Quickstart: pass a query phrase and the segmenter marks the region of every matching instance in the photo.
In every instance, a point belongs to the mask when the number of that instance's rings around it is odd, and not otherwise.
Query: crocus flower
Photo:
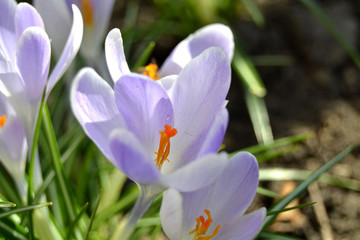
[[[232,32],[228,27],[222,24],[210,24],[198,30],[179,43],[165,61],[161,68],[157,72],[157,66],[151,63],[145,71],[143,72],[154,78],[159,78],[171,75],[178,75],[185,66],[194,58],[210,47],[218,47],[222,49],[226,55],[229,62],[231,62],[234,51],[234,41]],[[105,47],[106,59],[109,71],[113,81],[116,82],[121,76],[130,72],[125,56],[123,47],[123,43],[120,30],[115,28],[109,32],[106,38]],[[169,81],[167,81],[167,85],[169,85]]]
[[[0,161],[5,168],[12,177],[15,182],[21,197],[24,199],[26,198],[26,182],[24,176],[27,145],[25,134],[25,132],[20,121],[16,115],[16,114],[4,95],[0,92]]]
[[[71,5],[74,4],[81,10],[84,20],[84,37],[80,52],[83,57],[89,62],[98,61],[99,57],[101,57],[101,45],[104,39],[107,29],[114,3],[114,0],[35,0],[34,5],[45,21],[45,26],[50,37],[52,39],[54,48],[58,56],[67,39],[63,36],[67,36],[71,27],[71,14],[72,10]]]
[[[244,214],[255,196],[259,174],[257,161],[251,154],[244,152],[237,154],[230,159],[227,166],[216,181],[212,184],[204,188],[194,192],[180,193],[173,189],[169,189],[165,194],[162,203],[160,214],[163,229],[168,238],[174,240],[183,240],[187,239],[198,240],[243,240],[252,239],[257,235],[261,228],[266,214],[266,209],[262,208],[250,213]]]
[[[15,111],[22,124],[26,134],[29,146],[31,146],[39,109],[42,99],[46,98],[55,84],[63,74],[75,56],[80,46],[83,30],[83,26],[81,14],[77,7],[73,5],[73,25],[66,45],[52,73],[48,77],[51,51],[50,46],[50,41],[45,31],[43,22],[37,11],[30,5],[26,3],[16,4],[15,0],[0,0],[0,9],[2,9],[2,13],[0,17],[0,92],[5,95]]]
[[[123,76],[114,84],[114,90],[99,76],[90,68],[83,69],[75,78],[71,93],[71,103],[74,114],[88,135],[97,145],[110,161],[130,178],[139,184],[157,186],[161,188],[171,187],[184,191],[192,191],[206,185],[219,174],[219,171],[225,162],[225,156],[208,155],[218,151],[228,122],[227,112],[223,108],[230,83],[230,65],[227,57],[220,48],[214,47],[208,49],[188,63],[178,76],[174,75],[175,79],[171,92],[167,92],[159,83],[144,75],[132,73]]]

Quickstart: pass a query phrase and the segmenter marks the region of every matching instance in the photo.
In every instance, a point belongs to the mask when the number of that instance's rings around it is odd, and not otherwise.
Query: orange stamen
[[[94,8],[93,4],[91,0],[81,0],[82,7],[83,13],[84,22],[85,26],[91,26],[93,25],[94,15]]]
[[[161,134],[160,141],[159,145],[158,152],[153,152],[158,155],[157,156],[155,160],[156,164],[159,169],[160,170],[164,162],[166,161],[171,162],[166,158],[168,158],[170,151],[170,138],[176,135],[177,134],[177,130],[175,128],[171,128],[171,126],[167,124],[164,126],[165,130],[160,130],[159,133]]]
[[[7,120],[7,117],[4,115],[3,114],[0,118],[0,126],[2,129],[5,124]]]
[[[208,236],[204,236],[207,232],[208,229],[213,221],[211,217],[210,211],[207,209],[203,210],[208,217],[206,221],[203,215],[199,216],[196,220],[197,223],[195,229],[189,232],[188,235],[190,235],[194,234],[194,236],[192,240],[208,240],[214,237],[218,232],[221,225],[218,225],[215,229],[212,234]]]
[[[158,71],[158,66],[155,64],[151,63],[146,66],[145,65],[145,69],[142,73],[142,74],[147,76],[153,79],[154,80],[159,80],[160,78]]]

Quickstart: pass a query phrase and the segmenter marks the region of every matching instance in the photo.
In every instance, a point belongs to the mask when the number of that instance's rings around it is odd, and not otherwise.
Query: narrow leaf
[[[307,189],[308,186],[317,179],[319,178],[319,176],[332,167],[351,152],[355,146],[351,146],[347,148],[333,159],[327,163],[317,170],[303,182],[299,184],[297,188],[291,193],[278,202],[272,207],[271,206],[270,211],[277,211],[282,209],[289,204],[292,200],[296,198]],[[263,229],[265,229],[274,221],[277,216],[278,215],[274,215],[266,217],[264,224]]]
[[[0,201],[0,208],[9,208],[16,207],[16,204],[11,202],[5,201]]]
[[[306,6],[310,11],[324,26],[334,38],[341,46],[347,53],[352,59],[357,66],[359,69],[360,67],[360,56],[355,47],[343,36],[339,30],[332,21],[317,3],[316,1],[312,0],[299,0],[302,4]]]
[[[245,90],[245,98],[247,106],[250,116],[255,133],[257,139],[260,144],[266,144],[272,142],[273,142],[273,136],[269,118],[268,113],[264,99],[253,94],[246,89]]]
[[[258,97],[264,97],[266,94],[266,90],[263,83],[252,62],[251,61],[240,47],[238,43],[234,55],[232,63],[233,68],[239,77],[252,94],[253,94]]]
[[[311,175],[311,171],[298,169],[274,168],[261,168],[260,171],[260,178],[259,176],[260,181],[284,181],[288,180],[303,181],[307,179]],[[358,191],[360,191],[360,180],[351,179],[343,177],[335,176],[330,174],[324,173],[319,177],[318,181],[322,183],[334,186],[348,189]]]
[[[18,213],[24,212],[39,208],[49,206],[53,205],[52,204],[52,202],[45,202],[47,203],[36,204],[38,205],[33,205],[21,208],[16,209],[2,213],[0,214],[0,218],[6,217],[13,214]]]
[[[303,204],[288,208],[284,208],[280,210],[276,211],[272,211],[267,213],[267,216],[273,215],[277,215],[283,212],[289,211],[291,210],[303,208],[309,206],[310,206],[316,203],[317,202],[313,202],[309,203]]]
[[[265,21],[264,17],[262,13],[257,5],[257,3],[253,0],[242,0],[243,5],[244,5],[251,16],[253,20],[258,27],[264,27],[265,25]]]

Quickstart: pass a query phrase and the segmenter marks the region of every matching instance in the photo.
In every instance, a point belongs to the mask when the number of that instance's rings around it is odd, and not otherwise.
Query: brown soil
[[[293,58],[292,66],[274,67],[257,67],[268,91],[265,99],[268,109],[274,137],[278,138],[312,131],[316,136],[305,142],[300,150],[260,166],[263,167],[279,167],[315,170],[350,145],[360,143],[360,71],[340,46],[311,13],[297,1],[276,1],[276,4],[264,6],[267,21],[265,29],[259,29],[251,22],[240,21],[233,24],[250,56],[269,54],[284,54]],[[320,196],[317,208],[324,207],[323,211],[315,212],[313,206],[302,210],[306,217],[305,222],[293,223],[290,219],[272,229],[305,239],[360,239],[360,193],[321,184],[311,188],[311,197],[309,191],[301,196],[300,201],[302,203],[314,201],[314,194]],[[229,151],[256,144],[256,142],[243,98],[242,87],[234,77],[229,99],[230,123],[225,143]],[[321,1],[321,5],[345,37],[355,46],[359,46],[360,6],[359,1]],[[359,151],[356,150],[329,171],[335,175],[360,180],[360,170]],[[262,183],[263,186],[270,187],[274,190],[282,189],[282,183]],[[293,218],[300,220],[302,216],[294,214]],[[268,206],[272,203],[261,198]]]

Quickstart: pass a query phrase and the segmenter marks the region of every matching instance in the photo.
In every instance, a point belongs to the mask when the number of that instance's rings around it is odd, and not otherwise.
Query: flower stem
[[[138,184],[139,192],[139,194],[136,202],[134,206],[131,211],[130,215],[127,220],[125,224],[120,232],[115,238],[115,239],[128,240],[133,232],[136,226],[137,221],[141,218],[148,209],[151,204],[156,197],[164,190],[162,189],[156,189],[154,192],[153,186],[149,185],[142,185]]]

